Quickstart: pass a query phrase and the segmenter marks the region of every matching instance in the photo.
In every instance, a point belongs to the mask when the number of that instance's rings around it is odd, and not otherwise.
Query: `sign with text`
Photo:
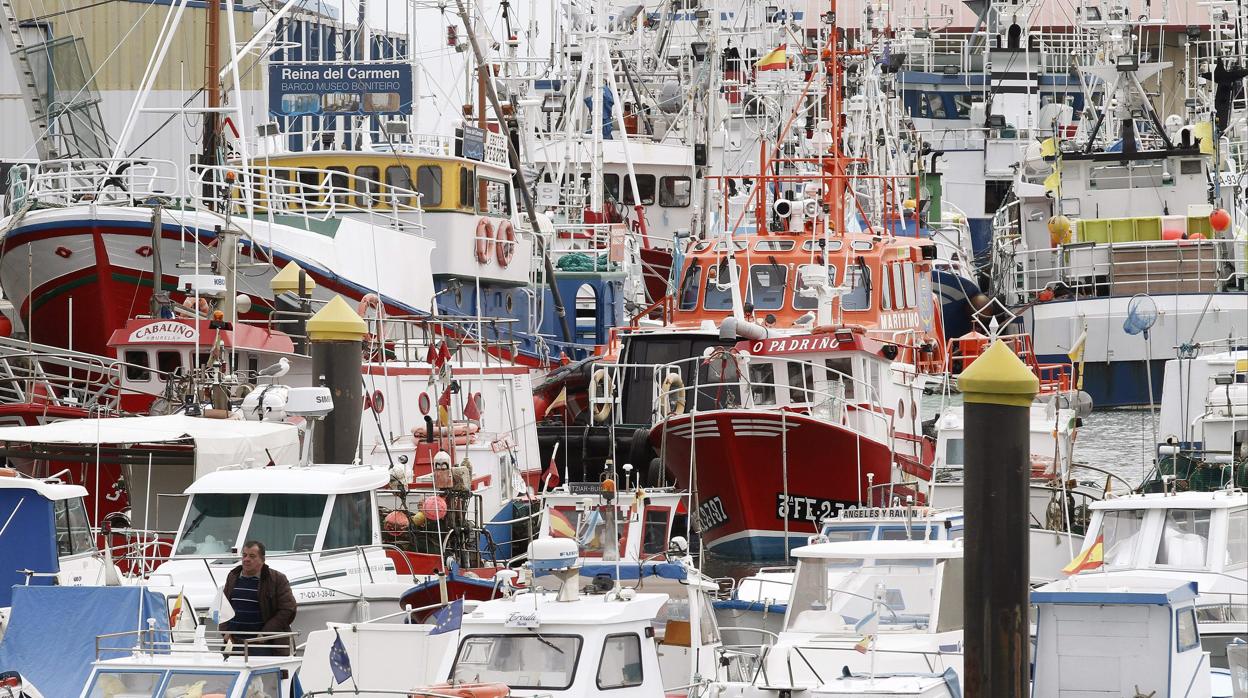
[[[412,80],[411,65],[404,63],[371,63],[326,63],[276,64],[269,67],[269,111],[276,116],[329,115],[345,114],[360,115],[410,115],[412,108]]]

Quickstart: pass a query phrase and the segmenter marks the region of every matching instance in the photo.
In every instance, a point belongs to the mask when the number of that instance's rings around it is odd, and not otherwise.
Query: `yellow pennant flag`
[[[1062,571],[1069,576],[1080,572],[1100,568],[1103,564],[1103,535],[1097,537],[1093,544],[1074,558]]]
[[[755,68],[760,71],[773,70],[778,70],[787,67],[788,62],[787,53],[787,44],[782,44],[778,47],[761,58],[755,64]]]

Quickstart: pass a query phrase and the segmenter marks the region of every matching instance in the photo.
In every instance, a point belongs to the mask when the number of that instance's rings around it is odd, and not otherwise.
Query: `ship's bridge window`
[[[258,495],[245,540],[251,539],[264,541],[269,552],[296,552],[312,550],[324,511],[327,496],[323,494],[302,494],[266,493]]]
[[[924,111],[923,116],[931,118],[943,119],[947,117],[944,101],[943,94],[935,91],[924,93]]]
[[[96,551],[94,539],[89,526],[82,497],[55,501],[56,535],[58,554],[63,555],[81,554]]]
[[[915,275],[915,266],[913,262],[906,262],[904,266],[905,298],[906,308],[913,308],[917,307],[917,279]]]
[[[643,679],[641,645],[639,636],[634,633],[609,635],[604,643],[596,681],[599,689],[604,690],[640,686]]]
[[[750,282],[748,302],[752,303],[757,311],[782,309],[784,305],[787,276],[787,267],[776,263],[769,264],[755,264],[750,267]]]
[[[420,202],[422,206],[440,206],[442,201],[442,183],[443,175],[441,167],[436,165],[424,165],[417,168],[417,190],[421,195]]]
[[[912,307],[906,305],[906,282],[904,276],[904,270],[902,265],[898,263],[894,263],[890,265],[892,274],[893,307],[899,309],[906,307]]]
[[[236,544],[242,521],[250,498],[248,493],[200,493],[192,495],[185,517],[185,523],[179,535],[175,555],[211,555],[225,553]]]
[[[817,251],[821,249],[820,244],[821,240],[806,240],[801,247],[805,251]],[[842,248],[842,244],[840,240],[826,240],[826,250],[829,252],[834,252],[838,251]]]
[[[972,97],[970,93],[957,93],[952,95],[955,112],[957,118],[969,118],[970,110],[972,103]]]
[[[1241,567],[1248,563],[1248,510],[1241,510],[1230,512],[1228,518],[1227,551],[1226,568],[1232,568]]]
[[[852,289],[841,297],[843,310],[856,311],[866,310],[871,307],[871,287],[870,270],[860,257],[858,263],[848,267],[846,271],[846,280]]]
[[[146,382],[151,380],[150,361],[149,353],[145,350],[127,350],[124,354],[124,361],[128,364],[126,367],[126,379],[135,382]]]
[[[321,185],[321,174],[319,171],[307,169],[300,169],[297,174],[300,185],[298,199],[301,206],[314,206],[316,201],[318,190]]]
[[[702,269],[701,265],[695,263],[689,265],[686,271],[681,287],[679,310],[694,310],[697,306],[698,296],[700,289],[700,282]]]
[[[371,207],[376,203],[380,189],[380,169],[375,166],[360,166],[355,169],[355,179],[354,184],[357,192],[356,205],[363,208]]]
[[[771,405],[776,403],[775,374],[773,363],[768,362],[760,362],[754,361],[749,364],[749,369],[751,393],[755,405]]]
[[[726,260],[718,264],[709,267],[705,286],[704,305],[705,310],[727,310],[732,308],[731,281],[732,277]],[[739,265],[734,264],[733,269],[739,274]]]
[[[459,178],[459,204],[461,208],[472,209],[475,207],[475,173],[473,169],[468,167],[461,167]]]
[[[620,188],[620,177],[616,174],[607,173],[602,175],[602,181],[604,197],[605,200],[616,203],[621,203]]]
[[[391,192],[389,202],[401,206],[412,206],[412,197],[404,192],[412,189],[410,170],[405,166],[394,165],[386,168],[386,181],[387,189]]]
[[[179,351],[159,351],[157,354],[157,370],[164,374],[169,374],[182,366],[182,353]]]
[[[371,544],[373,527],[372,506],[369,492],[336,494],[326,534],[323,549],[330,550]]]
[[[1166,511],[1162,533],[1155,561],[1157,565],[1173,566],[1190,569],[1204,568],[1206,564],[1210,530],[1211,512],[1206,509],[1171,509]]]
[[[689,207],[691,200],[691,179],[687,176],[667,176],[661,178],[659,190],[659,204],[663,207]]]
[[[788,366],[788,378],[790,401],[796,403],[812,402],[814,398],[813,391],[813,368],[810,363],[799,361],[789,361]]]
[[[754,251],[765,252],[783,252],[792,250],[796,243],[792,240],[760,240],[755,244]]]
[[[581,650],[582,638],[576,635],[558,635],[544,632],[530,634],[468,635],[462,641],[451,672],[451,680],[457,683],[502,683],[514,689],[541,689],[560,691],[569,689],[576,675],[576,668]]]
[[[1140,509],[1107,510],[1103,516],[1100,534],[1103,538],[1103,559],[1106,568],[1130,568],[1135,566],[1136,550],[1141,534],[1146,510]]]
[[[502,217],[510,216],[511,209],[510,196],[510,189],[507,183],[482,177],[478,177],[478,181],[480,192],[478,203],[478,213]]]
[[[813,295],[804,295],[803,291],[806,287],[803,282],[802,270],[811,269],[820,269],[824,265],[801,265],[794,284],[793,308],[800,310],[810,310],[818,307],[818,298]],[[836,266],[828,265],[827,270],[829,288],[836,286]]]
[[[964,440],[960,438],[948,438],[946,442],[945,461],[945,466],[962,466],[964,463]]]
[[[829,383],[836,381],[841,382],[844,388],[843,396],[847,400],[853,400],[855,395],[852,366],[852,358],[830,358],[825,360],[826,378]]]
[[[637,186],[641,205],[653,205],[655,201],[656,179],[655,175],[636,174]],[[633,193],[633,177],[623,176],[623,203],[631,206],[639,203]]]
[[[881,277],[881,310],[892,310],[894,307],[893,302],[891,277],[889,273],[889,268],[894,265],[883,265]]]
[[[327,194],[327,202],[339,205],[347,205],[350,200],[350,191],[348,183],[348,169],[341,166],[328,167],[325,183],[325,187]]]

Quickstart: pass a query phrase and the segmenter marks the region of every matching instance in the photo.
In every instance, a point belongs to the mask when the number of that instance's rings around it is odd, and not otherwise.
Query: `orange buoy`
[[[1222,232],[1228,229],[1231,224],[1231,218],[1229,213],[1224,209],[1219,208],[1210,213],[1209,218],[1209,222],[1215,231]]]

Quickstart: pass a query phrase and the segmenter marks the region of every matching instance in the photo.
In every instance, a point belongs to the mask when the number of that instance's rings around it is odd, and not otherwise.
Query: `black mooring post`
[[[998,340],[963,372],[957,382],[964,395],[965,458],[964,475],[965,569],[964,600],[964,680],[967,698],[1025,698],[1030,695],[1028,599],[1029,585],[1029,410],[1038,389],[1038,377],[1003,343]]]
[[[314,439],[314,463],[353,463],[359,446],[363,399],[363,390],[360,378],[363,358],[362,341],[367,333],[367,324],[340,296],[336,296],[306,323],[311,345],[313,378],[322,380],[333,396],[334,409],[316,429]]]

